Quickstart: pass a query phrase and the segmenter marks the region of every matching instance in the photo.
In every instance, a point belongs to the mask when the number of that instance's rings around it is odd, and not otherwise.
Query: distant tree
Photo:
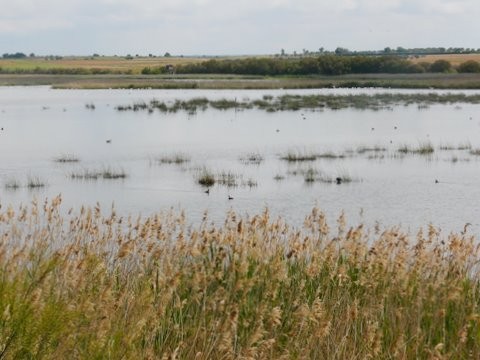
[[[479,73],[480,71],[480,63],[476,61],[472,60],[470,60],[460,64],[457,68],[457,71],[461,73]]]
[[[430,70],[430,66],[431,64],[427,62],[420,62],[416,64],[421,67],[422,69],[423,67],[423,71],[421,72],[428,72]]]
[[[385,47],[384,49],[384,53],[386,54],[390,54],[392,51],[393,50],[389,47]]]
[[[98,57],[101,56],[97,53],[94,53],[93,56],[94,57]]]
[[[167,51],[164,55],[164,57],[171,57],[171,54],[168,52]]]
[[[126,54],[128,55],[124,58],[127,60],[132,60],[133,58],[130,54]]]
[[[284,56],[286,55],[285,52],[285,51],[282,47],[281,52],[281,54],[279,55]]]
[[[347,48],[337,47],[335,50],[335,54],[338,55],[344,55],[349,53],[350,52]]]
[[[431,72],[438,73],[442,73],[449,72],[452,70],[452,66],[450,62],[446,60],[440,59],[441,60],[437,60],[430,65],[429,70]]]
[[[35,54],[33,52],[29,54],[29,57],[33,58],[34,56],[35,58]]]
[[[23,53],[19,52],[16,53],[12,54],[7,53],[3,54],[3,58],[17,59],[24,58],[27,56]]]

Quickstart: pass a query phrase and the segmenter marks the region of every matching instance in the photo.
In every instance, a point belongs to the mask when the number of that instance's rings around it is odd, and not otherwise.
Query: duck
[[[228,200],[233,200],[234,198],[232,196],[228,195]]]
[[[107,139],[106,142],[108,144],[109,144],[113,141],[111,139]]]
[[[210,191],[209,187],[206,191],[204,191],[208,196],[210,192]]]

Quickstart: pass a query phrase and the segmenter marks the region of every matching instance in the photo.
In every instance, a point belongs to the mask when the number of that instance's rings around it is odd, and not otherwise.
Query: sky
[[[376,50],[388,47],[457,47],[480,48],[479,23],[480,1],[474,0],[234,0],[0,0],[0,53],[22,52],[43,55],[86,55],[97,53],[104,55],[149,54],[162,55],[167,51],[175,55],[211,55],[270,54],[279,53],[282,48],[288,53],[305,49],[315,51],[322,47],[329,50],[342,47],[352,50]]]

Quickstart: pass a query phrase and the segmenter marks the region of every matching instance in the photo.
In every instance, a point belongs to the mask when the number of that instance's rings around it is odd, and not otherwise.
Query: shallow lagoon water
[[[383,110],[339,110],[282,112],[270,113],[259,110],[208,110],[192,115],[182,111],[176,113],[118,112],[114,106],[130,104],[137,101],[187,99],[194,97],[252,99],[287,93],[308,94],[376,93],[389,91],[384,89],[362,90],[354,89],[231,91],[193,90],[54,90],[47,87],[5,87],[0,89],[0,151],[0,200],[3,205],[28,203],[35,197],[40,200],[62,194],[65,208],[100,203],[106,212],[113,203],[120,214],[148,214],[169,209],[184,210],[189,221],[197,222],[207,210],[211,220],[219,223],[224,219],[226,211],[232,209],[241,214],[256,214],[268,207],[274,216],[280,215],[298,225],[315,205],[326,213],[332,225],[343,210],[350,224],[365,223],[370,226],[378,222],[383,226],[399,225],[413,232],[431,222],[445,231],[461,231],[466,222],[472,223],[471,232],[476,234],[480,229],[480,159],[465,150],[440,151],[438,146],[447,144],[455,146],[468,142],[475,148],[480,147],[480,106],[467,104],[435,105],[422,110],[415,106],[399,106]],[[213,172],[234,172],[245,180],[252,179],[259,185],[229,188],[215,185],[208,196],[196,181],[198,170],[205,167]],[[129,175],[125,180],[72,180],[70,173],[103,168],[122,169]],[[314,162],[288,163],[279,157],[289,151],[321,153],[331,151],[351,154],[343,159],[318,159]],[[330,176],[346,174],[359,181],[338,185],[319,182],[306,183],[303,176],[293,173],[314,168]],[[415,146],[424,141],[430,141],[437,149],[431,156],[409,155],[402,157],[394,156],[399,146],[406,144]],[[14,190],[3,187],[11,179],[26,183],[28,176],[37,177],[47,183],[46,187],[34,190],[24,187]],[[191,162],[180,165],[156,163],[155,157],[181,152],[191,157]],[[374,159],[367,157],[373,153],[357,154],[356,149],[362,146],[379,146],[388,148]],[[261,165],[246,164],[239,159],[252,151],[265,157]],[[75,154],[81,162],[61,164],[52,160],[63,154]],[[427,92],[431,91],[390,90],[394,92]],[[85,104],[95,104],[95,110],[85,108]],[[285,176],[281,181],[273,179],[277,175]]]

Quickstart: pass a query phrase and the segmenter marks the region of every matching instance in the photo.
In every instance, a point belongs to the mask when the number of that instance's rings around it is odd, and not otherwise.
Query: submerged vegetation
[[[21,184],[19,180],[14,178],[11,178],[6,181],[4,185],[5,189],[10,190],[16,190],[20,188],[21,186]]]
[[[317,158],[317,154],[311,152],[301,151],[292,151],[292,150],[285,153],[287,154],[281,155],[280,159],[289,162],[298,162],[315,161]]]
[[[248,153],[240,157],[240,161],[244,164],[252,164],[257,165],[261,164],[264,160],[264,157],[259,153],[253,152],[249,153]]]
[[[198,174],[197,179],[198,184],[203,185],[201,186],[209,187],[214,185],[216,181],[215,179],[215,175],[205,168]]]
[[[180,165],[186,163],[190,161],[190,157],[187,155],[183,153],[176,153],[172,154],[168,154],[160,156],[154,160],[159,164],[173,164]]]
[[[29,189],[36,189],[45,187],[48,184],[36,176],[28,176],[26,184],[26,187]]]
[[[58,163],[75,163],[80,162],[80,158],[73,154],[63,154],[59,156],[55,158],[54,157],[54,161]]]
[[[396,150],[400,153],[405,154],[411,154],[426,155],[430,155],[434,153],[435,149],[431,142],[422,142],[416,147],[411,147],[407,145],[403,145]]]
[[[129,105],[122,105],[116,106],[116,111],[127,111],[170,112],[185,111],[192,113],[209,108],[226,110],[231,109],[258,109],[270,112],[281,111],[295,111],[303,109],[312,110],[320,110],[325,109],[336,110],[350,108],[361,110],[368,109],[384,109],[402,105],[406,106],[410,105],[425,106],[436,104],[469,103],[474,104],[480,104],[480,95],[452,94],[444,94],[430,93],[424,94],[385,93],[348,95],[292,95],[268,96],[260,100],[249,100],[241,101],[224,99],[218,100],[209,100],[205,98],[196,98],[188,100],[176,100],[172,102],[165,102],[155,99],[148,103],[142,102]]]
[[[122,169],[117,169],[110,167],[104,167],[103,169],[97,170],[84,169],[79,171],[70,172],[69,176],[71,179],[80,180],[93,180],[104,179],[109,180],[122,179],[126,179],[129,175]]]
[[[254,358],[421,358],[480,358],[480,282],[479,265],[480,249],[466,227],[461,234],[443,235],[431,225],[413,237],[396,228],[373,231],[362,226],[348,228],[342,216],[335,225],[327,224],[325,214],[315,209],[306,218],[302,228],[295,228],[281,219],[273,219],[268,211],[245,219],[228,212],[223,226],[210,225],[208,218],[201,225],[191,226],[181,214],[154,214],[148,217],[118,217],[114,211],[103,214],[99,207],[74,210],[71,215],[62,215],[59,197],[49,202],[18,208],[2,207],[0,214],[2,275],[0,279],[2,354],[6,359],[21,358],[181,358],[209,359]]]
[[[239,173],[235,173],[231,171],[221,171],[217,173],[214,173],[204,167],[196,176],[197,183],[201,185],[206,187],[210,187],[216,184],[220,186],[224,186],[229,188],[236,187],[248,187],[250,188],[255,187],[258,185],[257,181],[251,178],[244,179],[243,175]]]
[[[11,178],[7,180],[4,184],[4,188],[7,190],[17,190],[23,187],[28,189],[31,190],[43,188],[47,186],[47,183],[37,176],[28,175],[26,181],[23,183],[19,180],[16,178]]]

